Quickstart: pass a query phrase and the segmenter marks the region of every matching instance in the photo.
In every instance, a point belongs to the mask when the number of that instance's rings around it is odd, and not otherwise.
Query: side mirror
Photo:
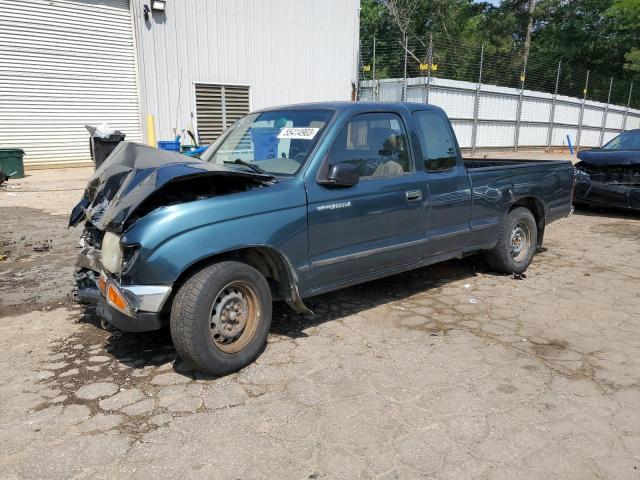
[[[321,185],[329,187],[350,187],[356,185],[359,181],[359,175],[356,166],[348,163],[339,163],[331,166],[326,179],[319,182]]]

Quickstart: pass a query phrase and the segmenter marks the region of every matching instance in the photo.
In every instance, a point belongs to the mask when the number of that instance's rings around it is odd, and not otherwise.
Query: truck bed
[[[490,242],[495,242],[503,215],[513,202],[525,199],[525,203],[534,209],[546,224],[567,216],[571,212],[572,200],[573,170],[571,162],[562,160],[463,159],[465,169],[469,177],[472,194],[472,205],[470,219],[471,234],[470,242],[472,249],[486,249]]]

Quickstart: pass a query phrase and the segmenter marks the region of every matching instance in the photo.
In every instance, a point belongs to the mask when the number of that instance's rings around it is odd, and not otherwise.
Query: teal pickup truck
[[[297,105],[268,109],[249,114],[231,127],[197,159],[123,141],[92,177],[81,200],[71,213],[70,226],[85,223],[76,275],[78,301],[97,303],[97,312],[104,322],[126,331],[149,331],[169,324],[179,357],[203,371],[220,376],[249,364],[264,348],[272,317],[272,300],[284,300],[295,312],[309,312],[304,298],[484,250],[491,267],[507,274],[524,272],[541,243],[546,226],[572,212],[573,167],[569,161],[463,160],[449,120],[440,108],[423,104],[346,102]]]

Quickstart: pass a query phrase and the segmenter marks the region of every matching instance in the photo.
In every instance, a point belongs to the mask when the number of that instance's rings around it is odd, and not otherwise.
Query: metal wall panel
[[[519,139],[519,146],[540,146],[546,144],[549,130],[547,125],[531,124],[522,124],[520,128]]]
[[[473,123],[470,121],[463,121],[453,120],[451,123],[457,138],[460,148],[470,148],[472,144],[472,139]]]
[[[551,100],[547,100],[536,98],[523,97],[523,100],[521,110],[521,121],[546,123],[550,121],[551,107]]]
[[[579,122],[580,110],[580,106],[579,102],[575,102],[570,104],[563,101],[556,104],[555,117],[554,123],[557,123],[571,125],[577,125]]]
[[[520,91],[519,89],[482,84],[479,97],[479,108],[476,147],[513,148]],[[430,78],[428,103],[442,107],[450,117],[461,147],[472,147],[473,113],[477,88],[476,83],[438,78]],[[518,146],[544,147],[548,145],[553,95],[542,92],[523,90]],[[605,143],[622,130],[626,109],[618,105],[609,105],[604,132],[602,125],[606,104],[586,101],[584,111],[580,147],[598,147],[601,132]],[[571,141],[576,144],[582,99],[557,95],[550,146],[567,146],[566,136],[570,135]],[[398,101],[402,99],[403,79],[387,79],[378,81],[361,81],[359,88],[359,100],[375,100],[374,90],[378,84],[378,101]],[[427,87],[424,77],[407,79],[407,101],[426,102]],[[631,109],[627,114],[626,129],[640,128],[640,111]]]
[[[167,0],[166,13],[152,13],[146,21],[142,10],[147,0],[132,0],[138,48],[142,111],[155,116],[158,139],[172,138],[174,128],[181,130],[189,125],[195,112],[194,83],[239,84],[250,86],[252,110],[290,103],[329,100],[350,100],[352,82],[357,80],[358,22],[359,0],[203,0]]]
[[[484,122],[478,125],[477,140],[477,145],[480,147],[507,147],[512,146],[515,132],[515,124],[507,124]]]
[[[552,140],[552,145],[557,146],[567,146],[567,141],[566,136],[569,135],[573,144],[575,145],[575,143],[577,132],[577,127],[569,127],[564,126],[560,127],[554,127],[553,131]]]
[[[600,134],[600,129],[583,127],[581,131],[580,138],[580,147],[593,146],[598,146],[599,142]]]
[[[375,101],[375,92],[373,87],[369,88],[365,88],[360,90],[359,95],[359,99],[360,101],[371,102]]]
[[[602,122],[604,112],[604,108],[599,108],[591,106],[585,105],[583,116],[583,125],[585,126],[596,127],[601,128]]]
[[[429,103],[436,105],[444,109],[451,118],[464,119],[473,119],[475,96],[475,91],[458,91],[446,88],[432,87],[429,94]]]
[[[619,132],[617,131],[605,131],[603,138],[603,145],[607,143],[619,134]]]
[[[426,99],[425,89],[420,86],[407,86],[407,95],[406,102],[425,103]]]
[[[606,126],[607,128],[620,129],[622,128],[624,116],[624,111],[621,112],[610,109],[608,112]]]
[[[98,125],[104,122],[126,133],[127,139],[141,140],[133,33],[128,0],[20,0],[0,0],[0,147],[22,147],[26,153],[26,164],[89,161],[88,134],[84,124]]]
[[[501,94],[483,92],[480,96],[479,107],[479,118],[483,120],[511,120],[516,121],[518,98],[514,96],[508,96]]]
[[[402,94],[402,84],[399,82],[380,82],[378,89],[378,99],[381,101],[397,101],[401,98]]]
[[[640,128],[640,115],[636,114],[636,115],[629,114],[627,121],[626,128],[629,129],[636,129]]]

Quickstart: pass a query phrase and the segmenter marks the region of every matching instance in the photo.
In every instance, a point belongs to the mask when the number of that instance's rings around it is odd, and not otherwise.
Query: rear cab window
[[[436,111],[417,111],[413,113],[425,168],[429,172],[434,172],[447,171],[456,167],[458,159],[458,154],[454,138],[453,133],[448,123],[440,113]]]

